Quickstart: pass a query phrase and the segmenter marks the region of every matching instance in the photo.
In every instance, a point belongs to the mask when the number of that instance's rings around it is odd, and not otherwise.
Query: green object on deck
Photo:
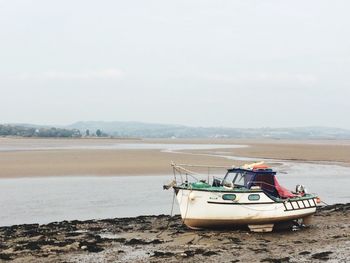
[[[212,187],[208,184],[203,182],[194,182],[196,183],[192,183],[191,186],[194,188],[198,188],[202,189],[203,188],[207,188]]]

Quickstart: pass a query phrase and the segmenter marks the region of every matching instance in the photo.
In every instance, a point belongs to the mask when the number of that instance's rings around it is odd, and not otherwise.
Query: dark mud
[[[231,230],[212,230],[194,231],[188,229],[183,225],[180,216],[142,216],[134,218],[122,218],[98,220],[53,222],[45,225],[31,224],[6,227],[0,227],[0,262],[180,262],[241,262],[347,262],[350,257],[350,204],[338,204],[320,208],[314,217],[312,225],[306,228],[290,228],[269,233],[251,233],[246,228]]]

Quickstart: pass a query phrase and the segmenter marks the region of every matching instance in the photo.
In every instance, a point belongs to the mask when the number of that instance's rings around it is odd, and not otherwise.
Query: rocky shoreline
[[[30,224],[0,227],[0,262],[165,262],[200,262],[204,260],[209,262],[346,262],[350,258],[350,203],[327,206],[319,209],[315,215],[311,227],[286,229],[269,233],[251,233],[247,229],[223,230],[210,230],[196,231],[187,229],[182,223],[180,216],[141,216],[133,218],[121,218],[97,220],[54,222],[46,225]]]

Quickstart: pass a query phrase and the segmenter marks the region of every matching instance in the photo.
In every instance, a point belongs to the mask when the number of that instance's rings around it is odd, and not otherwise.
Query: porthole
[[[224,194],[222,197],[223,200],[231,200],[232,201],[236,199],[236,195],[234,194]]]
[[[258,194],[250,194],[248,197],[249,200],[252,201],[258,201],[260,199],[260,195]]]

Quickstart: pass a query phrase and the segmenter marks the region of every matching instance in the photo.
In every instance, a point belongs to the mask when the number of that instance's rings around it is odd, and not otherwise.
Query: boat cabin
[[[222,186],[230,187],[235,188],[256,189],[260,189],[264,191],[267,195],[278,198],[291,198],[297,196],[291,192],[287,189],[281,186],[278,182],[276,176],[276,172],[267,166],[263,166],[255,167],[251,169],[237,168],[228,169],[227,173],[224,178],[222,182]]]

